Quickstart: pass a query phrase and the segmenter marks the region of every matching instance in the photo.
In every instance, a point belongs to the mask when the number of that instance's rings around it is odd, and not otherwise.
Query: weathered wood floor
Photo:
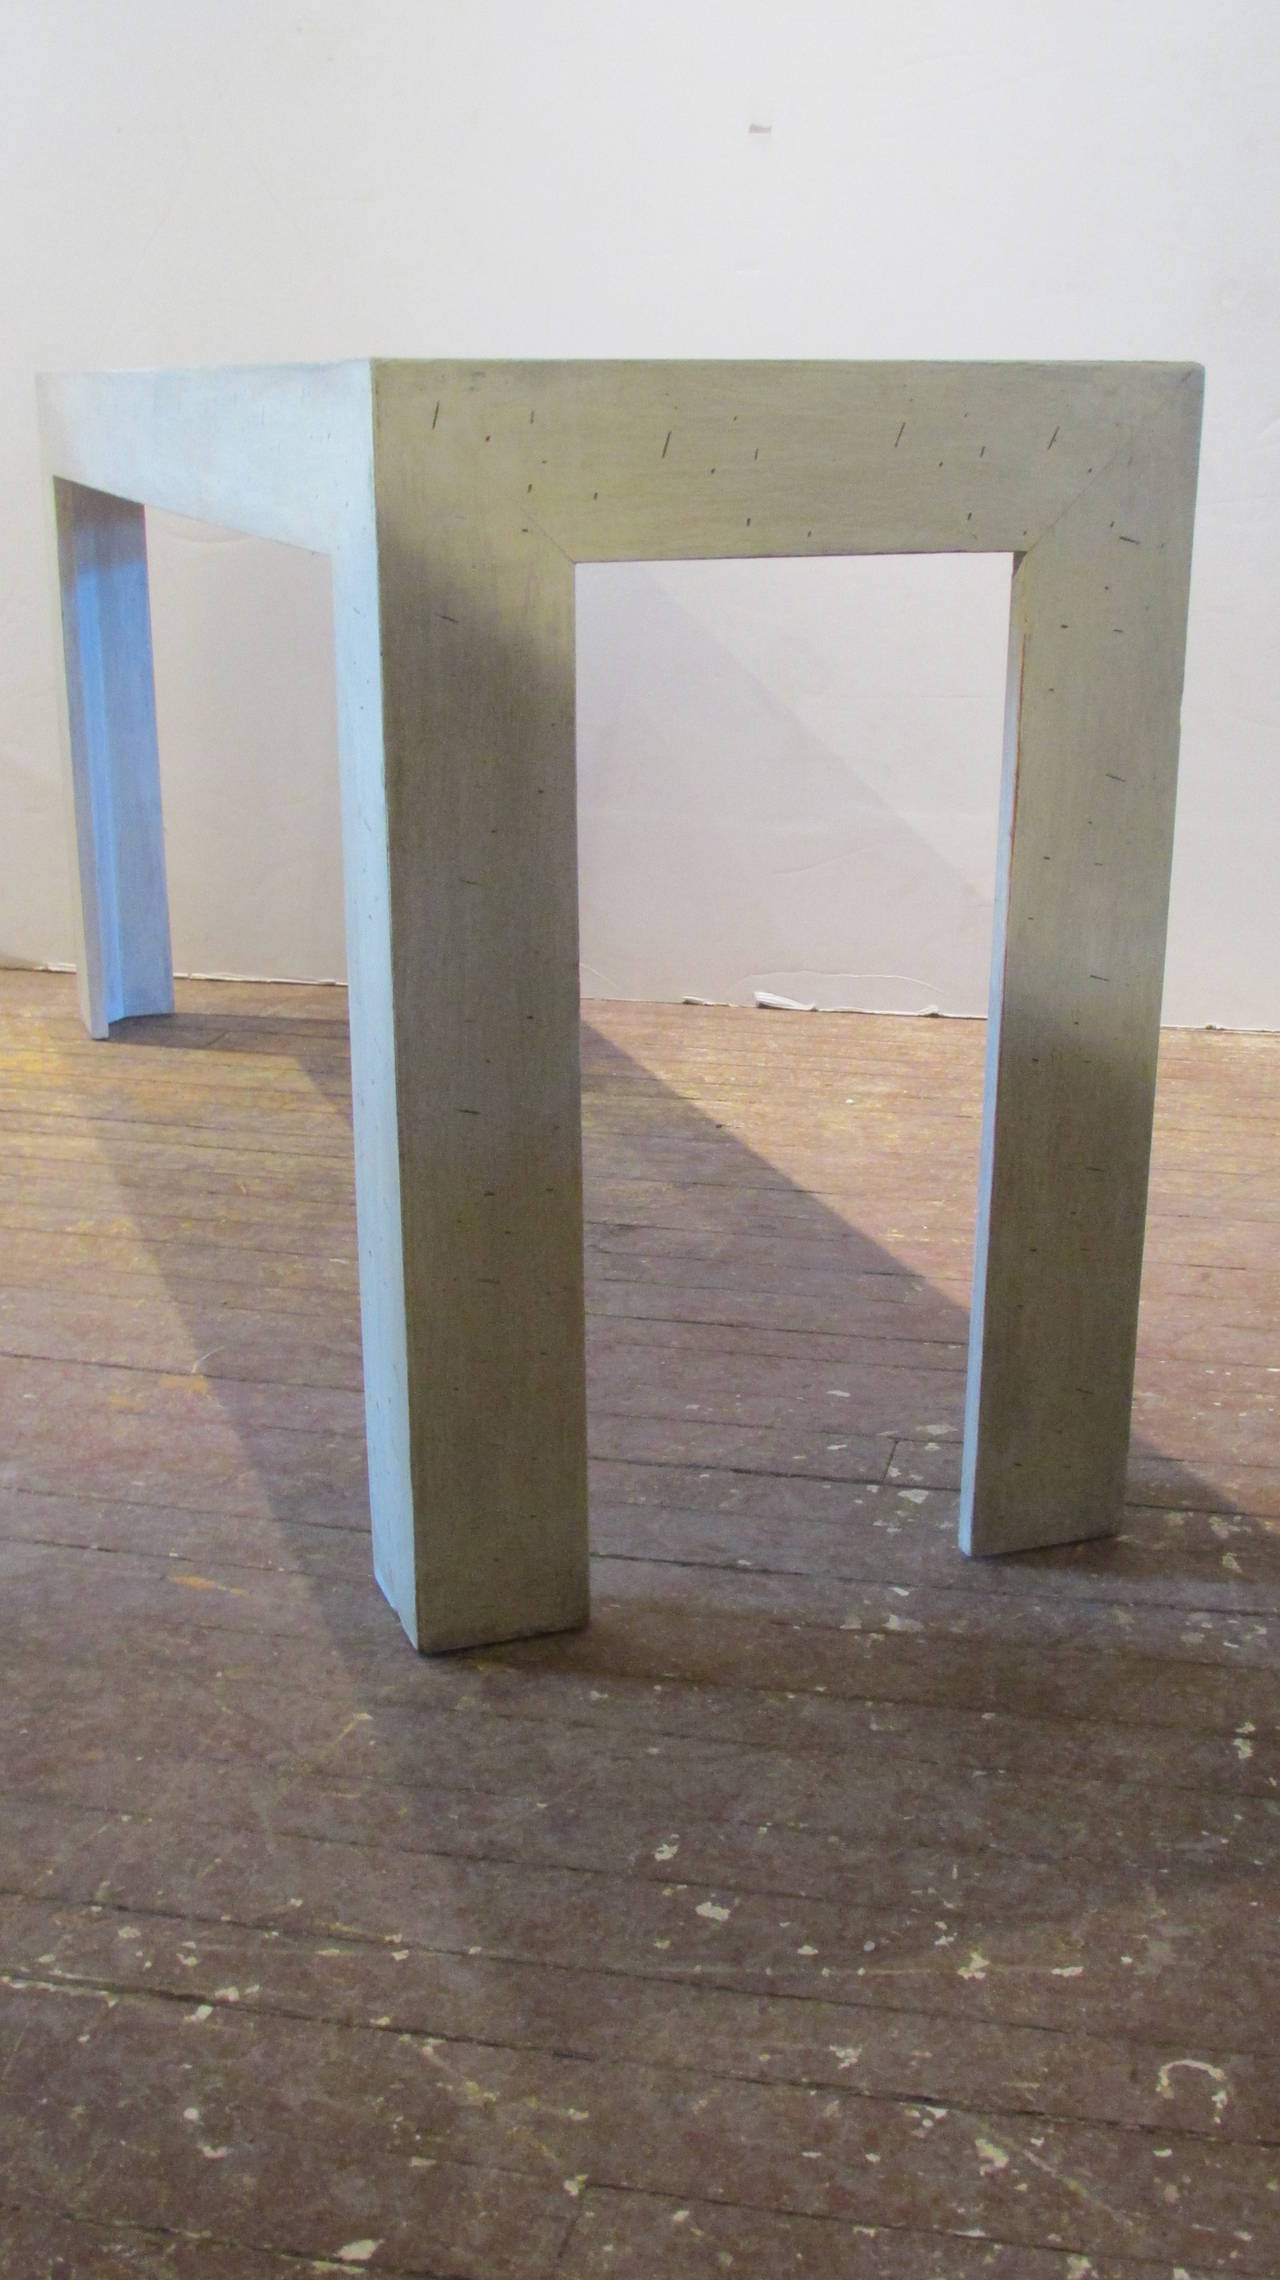
[[[953,1543],[981,1039],[977,1025],[594,1006],[585,1033],[596,1616],[582,1636],[429,1663],[416,1660],[371,1584],[367,1556],[343,998],[334,991],[188,986],[177,1018],[86,1043],[64,978],[0,976],[0,1671],[0,2271],[279,2280],[300,2270],[592,2280],[797,2275],[814,2280],[1144,2280],[1280,2272],[1280,1200],[1280,1040],[1171,1035],[1164,1056],[1130,1513],[1120,1541],[993,1565],[965,1565]]]

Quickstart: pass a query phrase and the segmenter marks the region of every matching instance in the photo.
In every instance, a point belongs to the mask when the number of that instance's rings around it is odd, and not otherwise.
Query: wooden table
[[[90,1030],[173,1007],[152,672],[144,503],[327,553],[333,574],[365,1394],[375,1574],[416,1646],[442,1650],[581,1624],[588,1608],[574,751],[574,564],[602,560],[991,551],[1013,555],[1010,662],[960,1530],[964,1550],[998,1553],[1111,1532],[1119,1522],[1127,1452],[1169,880],[1202,375],[1186,364],[450,363],[359,361],[328,366],[63,376],[40,382],[42,434],[56,520],[67,701],[64,722],[80,878],[82,1007]]]

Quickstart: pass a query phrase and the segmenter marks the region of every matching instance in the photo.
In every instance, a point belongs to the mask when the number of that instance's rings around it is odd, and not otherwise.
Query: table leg
[[[1184,389],[1170,417],[1154,421],[1014,566],[1010,691],[961,1504],[961,1546],[993,1554],[1115,1532],[1120,1524],[1126,1475],[1171,860],[1199,407],[1199,389]]]
[[[453,523],[424,491],[419,433],[410,422],[399,454],[390,420],[382,433],[376,571],[337,561],[335,588],[362,1300],[376,1572],[416,1645],[429,1652],[576,1626],[587,1619],[588,1585],[576,849],[572,566],[559,551],[521,532],[514,552],[488,548],[479,517]]]
[[[143,507],[59,478],[53,484],[66,696],[62,735],[72,793],[79,886],[80,955],[77,960],[82,1015],[93,1037],[106,1037],[110,1022],[132,1015],[171,1012],[173,984],[161,814],[144,515]]]

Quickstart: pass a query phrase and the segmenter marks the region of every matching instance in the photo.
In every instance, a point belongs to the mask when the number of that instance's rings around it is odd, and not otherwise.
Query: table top
[[[774,360],[379,360],[43,375],[37,385],[47,474],[186,515],[330,552],[368,525],[387,467],[416,453],[454,487],[461,480],[540,501],[539,520],[574,559],[628,559],[672,518],[679,491],[690,533],[675,551],[697,555],[915,551],[1016,551],[1033,541],[1125,443],[1182,397],[1199,398],[1203,374],[1195,363]]]

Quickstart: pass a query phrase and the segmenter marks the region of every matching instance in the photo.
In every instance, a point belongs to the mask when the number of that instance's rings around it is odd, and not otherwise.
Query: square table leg
[[[375,1569],[415,1644],[429,1652],[578,1626],[589,1612],[579,1043],[572,566],[557,549],[487,549],[480,517],[449,531],[424,485],[420,450],[387,447],[379,468],[376,549],[335,559],[335,607],[362,1309]]]
[[[161,815],[144,511],[140,505],[58,478],[53,487],[65,676],[64,749],[71,790],[79,887],[77,912],[81,947],[77,968],[82,1013],[92,1036],[106,1037],[110,1022],[137,1014],[170,1012],[173,1007],[173,980]]]
[[[1018,1551],[1116,1532],[1124,1506],[1172,853],[1190,549],[1200,411],[1199,388],[1184,388],[1015,563],[1008,709],[962,1479],[960,1542],[971,1553]]]

